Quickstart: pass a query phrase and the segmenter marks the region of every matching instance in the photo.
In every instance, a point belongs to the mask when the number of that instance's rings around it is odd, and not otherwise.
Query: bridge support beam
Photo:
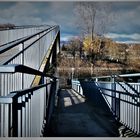
[[[120,118],[120,94],[117,94],[115,91],[116,91],[116,87],[115,76],[114,76],[112,77],[111,78],[112,86],[111,84],[112,93],[112,109],[113,113],[115,116],[115,118],[116,116],[118,121]],[[118,95],[119,97],[116,96]]]

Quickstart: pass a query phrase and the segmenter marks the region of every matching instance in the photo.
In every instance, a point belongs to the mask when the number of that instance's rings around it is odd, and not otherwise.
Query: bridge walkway
[[[87,136],[94,137],[110,137],[119,136],[118,128],[119,126],[118,124],[113,117],[110,111],[108,109],[108,111],[99,104],[95,102],[92,102],[78,94],[73,90],[71,89],[61,89],[59,93],[58,106],[55,111],[52,118],[49,135],[55,137],[55,136],[68,137],[79,137],[84,136],[89,137]],[[101,100],[96,97],[96,101]]]

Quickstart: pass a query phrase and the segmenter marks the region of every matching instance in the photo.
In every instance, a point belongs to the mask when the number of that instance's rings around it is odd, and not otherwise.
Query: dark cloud
[[[111,26],[109,32],[118,33],[119,34],[123,33],[124,34],[128,34],[139,33],[140,35],[140,31],[139,28],[140,30],[140,25],[136,25],[132,24],[134,25],[129,24],[129,25],[125,23],[120,24],[116,25],[112,27]]]
[[[113,7],[112,12],[114,12],[115,16],[116,14],[114,25],[110,27],[109,31],[111,32],[120,33],[130,34],[135,33],[140,33],[140,13],[139,15],[140,11],[140,2],[115,2],[114,4],[113,2]]]
[[[15,2],[0,2],[0,9],[2,10],[3,9],[7,9],[8,11],[8,7],[9,8],[17,3]]]
[[[116,0],[115,2],[111,2],[112,4],[112,10],[117,12],[118,11],[126,11],[127,13],[127,11],[136,9],[140,4],[140,2],[138,1],[130,1],[132,2],[129,1],[125,2],[121,1],[123,2],[118,1],[118,3]]]
[[[56,24],[60,25],[61,29],[61,36],[66,37],[74,36],[78,35],[80,31],[77,28],[76,22],[75,22],[77,18],[74,10],[76,2],[0,2],[0,23],[13,23],[17,25],[30,24]],[[115,15],[112,23],[113,24],[108,27],[108,31],[113,33],[122,34],[129,34],[138,33],[140,34],[140,6],[140,2],[111,2],[112,5],[110,13],[114,14]],[[105,3],[107,2],[103,2],[103,4]],[[126,39],[128,38],[123,38]]]

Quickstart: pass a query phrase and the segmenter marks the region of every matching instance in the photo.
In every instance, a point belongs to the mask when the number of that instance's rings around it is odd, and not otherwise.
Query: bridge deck
[[[67,136],[72,136],[77,137],[84,136],[89,137],[87,136],[98,137],[106,137],[119,136],[118,127],[119,127],[115,120],[110,112],[105,110],[98,104],[91,102],[79,95],[77,93],[70,89],[62,89],[59,94],[58,106],[56,110],[53,115],[51,126],[51,131],[48,136],[62,136],[60,137]]]

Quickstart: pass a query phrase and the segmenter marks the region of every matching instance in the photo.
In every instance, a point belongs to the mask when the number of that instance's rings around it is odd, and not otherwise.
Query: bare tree
[[[84,41],[86,37],[91,38],[91,40],[88,47],[89,48],[91,49],[91,61],[94,63],[97,56],[98,55],[96,51],[95,52],[95,48],[100,48],[101,44],[102,41],[98,41],[101,43],[96,44],[96,39],[97,35],[104,37],[104,33],[108,32],[107,31],[107,28],[113,20],[113,16],[111,10],[111,2],[77,2],[75,11],[77,16],[77,24],[80,29],[81,29],[82,33],[82,36],[84,33],[84,39],[83,39]],[[96,46],[97,45],[99,46]]]
[[[94,2],[95,3],[87,2],[78,2],[76,5],[76,14],[78,15],[77,18],[79,22],[78,24],[80,29],[81,28],[83,33],[87,35],[88,33],[88,35],[90,34],[93,40],[94,36],[93,38],[94,32],[95,17],[96,13],[96,3]]]
[[[72,54],[75,59],[75,56],[76,52],[79,52],[80,57],[81,55],[82,51],[81,53],[82,45],[81,40],[78,38],[71,38],[69,41],[69,47],[68,48],[69,50]]]
[[[92,39],[92,42],[94,39],[94,34],[98,34],[103,35],[107,30],[107,26],[114,20],[112,20],[114,15],[110,12],[111,8],[111,2],[77,2],[75,10],[75,12],[77,16],[77,24],[80,29],[84,32],[84,34],[89,36],[90,35]]]

